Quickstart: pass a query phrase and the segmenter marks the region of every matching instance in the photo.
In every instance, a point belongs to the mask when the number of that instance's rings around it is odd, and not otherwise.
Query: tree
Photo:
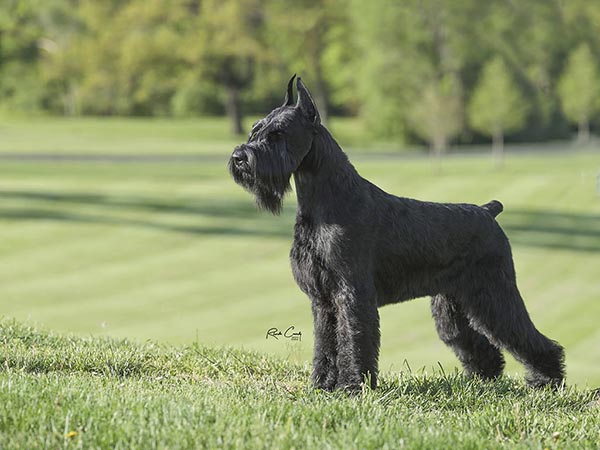
[[[310,83],[312,94],[319,108],[322,123],[327,123],[334,89],[338,87],[336,94],[344,93],[347,100],[348,96],[348,77],[344,69],[352,66],[352,45],[351,36],[352,30],[349,25],[348,0],[272,0],[268,4],[266,26],[270,44],[275,51],[277,59],[282,60],[291,72],[296,72]],[[284,78],[288,78],[289,74],[285,73]]]
[[[200,5],[199,18],[197,25],[197,32],[188,43],[191,50],[188,55],[190,64],[198,71],[200,77],[224,90],[224,104],[226,112],[231,121],[232,132],[238,135],[243,133],[242,95],[252,87],[258,65],[269,56],[262,39],[264,23],[264,13],[261,0],[203,0]]]
[[[40,51],[40,84],[44,87],[45,93],[44,105],[46,109],[55,113],[63,113],[67,115],[77,115],[80,111],[80,105],[78,91],[82,73],[80,49],[78,45],[82,36],[84,26],[78,14],[72,13],[78,6],[75,0],[49,0],[38,5],[36,9],[37,20],[41,30],[41,35],[38,41],[38,47]]]
[[[460,89],[457,80],[451,76],[447,76],[439,80],[432,80],[425,85],[422,95],[416,99],[410,116],[412,127],[419,136],[430,143],[432,152],[437,165],[449,142],[461,129],[463,124],[462,117],[462,107]]]
[[[582,44],[569,54],[566,67],[559,81],[558,90],[563,111],[568,119],[578,124],[578,141],[586,144],[589,140],[589,120],[600,109],[600,79],[594,58],[587,44]]]
[[[528,105],[514,81],[502,58],[496,56],[484,66],[468,107],[468,119],[470,124],[475,130],[492,137],[492,149],[497,163],[501,164],[503,156],[504,142],[504,136],[506,132],[516,131],[524,125],[528,111]]]
[[[54,85],[64,84],[65,97],[74,99],[77,106],[76,110],[85,114],[118,115],[165,115],[171,112],[171,99],[176,91],[179,75],[186,63],[178,51],[181,46],[182,34],[189,29],[189,13],[184,4],[170,0],[131,0],[108,2],[81,1],[76,14],[80,23],[71,33],[66,33],[65,27],[50,27],[55,30],[63,30],[58,36],[48,35],[58,44],[56,52],[48,52],[44,62],[45,74]]]
[[[37,43],[41,33],[40,27],[36,20],[36,6],[33,2],[4,1],[0,3],[0,108],[9,110],[34,111],[41,107],[43,96],[43,88],[39,82],[39,56],[40,52]]]
[[[565,123],[556,112],[561,108],[554,88],[558,69],[570,44],[570,35],[575,26],[567,26],[564,22],[563,8],[572,2],[540,1],[517,2],[502,0],[493,0],[488,3],[489,11],[482,20],[474,24],[477,29],[476,39],[484,44],[485,52],[473,68],[473,88],[478,80],[479,70],[490,54],[500,56],[510,69],[512,75],[522,89],[521,93],[528,104],[527,125],[520,134],[525,139],[559,138],[564,136]]]

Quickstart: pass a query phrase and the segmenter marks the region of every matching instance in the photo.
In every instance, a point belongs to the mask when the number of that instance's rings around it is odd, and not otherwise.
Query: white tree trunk
[[[497,129],[492,135],[492,153],[494,161],[496,167],[502,167],[504,163],[504,138],[502,129]]]
[[[587,117],[582,117],[579,122],[578,127],[578,137],[577,139],[579,144],[583,144],[584,145],[588,143],[590,139],[589,121]]]

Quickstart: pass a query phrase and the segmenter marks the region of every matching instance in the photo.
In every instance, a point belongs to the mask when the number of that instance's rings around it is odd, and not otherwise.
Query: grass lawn
[[[569,387],[558,392],[529,390],[520,379],[505,377],[495,382],[468,380],[456,374],[414,374],[399,372],[385,374],[377,391],[364,391],[356,397],[315,391],[308,384],[309,368],[281,359],[229,348],[208,348],[199,344],[175,347],[150,343],[141,344],[98,338],[78,338],[48,333],[8,320],[0,321],[0,333],[2,346],[0,380],[0,449],[65,448],[147,449],[154,448],[291,448],[388,449],[392,448],[549,449],[597,449],[600,432],[600,399],[597,392]]]
[[[0,153],[50,153],[75,154],[158,154],[220,153],[230,149],[233,139],[228,133],[227,122],[219,118],[205,118],[201,120],[174,120],[122,118],[31,118],[0,121]]]
[[[82,335],[106,335],[179,344],[228,345],[276,354],[298,364],[309,360],[312,349],[310,306],[293,281],[288,259],[294,215],[294,196],[290,196],[280,218],[256,212],[251,198],[230,180],[224,165],[235,141],[226,135],[226,123],[219,121],[83,120],[37,119],[33,121],[0,122],[0,152],[46,152],[163,154],[168,152],[213,155],[207,160],[168,163],[133,162],[21,161],[0,160],[0,310],[3,315]],[[566,346],[568,381],[583,387],[600,385],[600,282],[600,197],[597,191],[597,175],[600,170],[600,150],[582,152],[509,154],[504,170],[495,170],[488,155],[453,156],[444,161],[442,174],[433,174],[428,159],[364,156],[356,151],[353,161],[360,173],[392,193],[429,200],[483,203],[497,197],[506,207],[499,219],[512,242],[520,289],[537,327]],[[437,338],[426,299],[382,308],[382,369],[392,375],[409,366],[414,373],[431,372],[440,361],[447,373],[452,373],[457,361]],[[273,326],[284,330],[291,325],[303,333],[301,342],[265,339],[266,331]],[[509,362],[509,373],[522,372],[515,362]]]
[[[208,117],[176,120],[155,118],[75,118],[47,117],[17,118],[9,119],[0,117],[0,153],[72,154],[153,155],[213,155],[230,153],[234,145],[245,139],[230,135],[228,122],[222,118]],[[364,132],[362,123],[355,119],[347,118],[333,118],[331,126],[335,133],[342,141],[371,151],[392,150],[398,151],[398,146],[387,142],[370,143]],[[247,131],[259,117],[247,117],[244,122]]]

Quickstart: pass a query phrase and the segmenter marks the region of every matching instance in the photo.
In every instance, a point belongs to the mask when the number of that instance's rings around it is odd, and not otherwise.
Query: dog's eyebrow
[[[252,140],[256,133],[263,127],[264,123],[262,120],[260,120],[254,124],[251,129],[248,135],[248,142]]]
[[[274,120],[269,123],[267,129],[268,127],[269,132],[280,132],[285,128],[284,123],[282,120]]]
[[[265,123],[261,120],[259,120],[253,125],[249,134],[250,136],[261,128],[264,124]]]

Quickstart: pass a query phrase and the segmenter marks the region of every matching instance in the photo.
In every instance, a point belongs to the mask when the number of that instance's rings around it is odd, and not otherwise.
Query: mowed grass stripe
[[[17,279],[4,285],[6,294],[10,295],[14,289],[17,293],[12,295],[22,295],[26,298],[38,291],[45,294],[61,288],[79,293],[93,292],[98,299],[108,296],[113,292],[120,293],[137,289],[141,286],[156,285],[167,282],[178,283],[189,281],[210,288],[212,276],[219,278],[228,270],[232,270],[232,266],[227,257],[235,255],[236,247],[223,246],[217,238],[206,238],[193,241],[186,239],[177,240],[168,236],[157,240],[155,234],[147,233],[147,237],[140,239],[145,233],[117,230],[113,233],[106,233],[100,238],[78,243],[69,242],[67,249],[58,243],[52,251],[45,250],[48,257],[40,262],[38,269],[51,264],[50,273],[32,274],[31,278]],[[261,244],[257,251],[250,250],[254,255],[253,267],[261,267],[261,258],[272,264],[271,258],[274,252],[267,252]],[[262,281],[254,277],[252,271],[245,271],[240,266],[238,281],[251,285]],[[221,254],[224,258],[214,263],[207,259],[198,260],[202,253],[207,251]],[[87,257],[74,262],[81,255]],[[203,297],[200,301],[200,307],[203,300],[211,297]],[[123,242],[129,243],[124,247]]]
[[[175,309],[181,310],[187,298],[190,307],[196,310],[204,308],[207,301],[218,301],[217,293],[222,292],[222,274],[230,270],[248,274],[246,278],[236,280],[252,289],[266,276],[255,273],[257,268],[267,274],[272,272],[272,268],[261,269],[260,258],[266,258],[270,265],[281,267],[278,263],[270,260],[275,251],[265,252],[265,248],[273,247],[272,242],[264,239],[257,250],[249,249],[253,256],[255,272],[233,267],[227,258],[231,252],[221,239],[201,237],[194,240],[182,239],[179,250],[172,239],[166,236],[156,241],[164,243],[159,250],[154,246],[145,246],[138,237],[145,232],[137,232],[135,237],[118,230],[92,241],[72,242],[66,247],[58,242],[56,249],[69,264],[79,255],[96,255],[96,265],[76,263],[74,267],[56,267],[56,253],[43,249],[49,256],[48,260],[41,261],[42,267],[54,260],[55,272],[38,279],[27,279],[5,286],[5,293],[14,298],[27,298],[29,302],[20,305],[22,310],[28,310],[33,303],[38,305],[38,311],[46,314],[49,320],[61,319],[70,321],[79,315],[92,317],[96,326],[102,322],[99,312],[120,313],[126,316],[136,316],[135,321],[146,320],[148,311],[165,318],[164,298],[176,305]],[[199,264],[192,264],[202,252],[220,253],[223,258],[216,263],[202,259]],[[129,254],[130,247],[122,247],[122,242],[131,243],[133,249],[153,249],[151,254]],[[286,267],[282,276],[275,276],[273,281],[284,280],[290,275]],[[90,322],[84,319],[78,323],[78,330],[84,329]],[[212,277],[217,277],[216,292],[211,292]],[[69,306],[68,311],[62,311],[61,305]],[[36,298],[35,292],[42,293],[42,298]],[[202,324],[204,318],[195,322]],[[257,301],[264,301],[261,295]],[[248,299],[240,298],[248,304]]]

